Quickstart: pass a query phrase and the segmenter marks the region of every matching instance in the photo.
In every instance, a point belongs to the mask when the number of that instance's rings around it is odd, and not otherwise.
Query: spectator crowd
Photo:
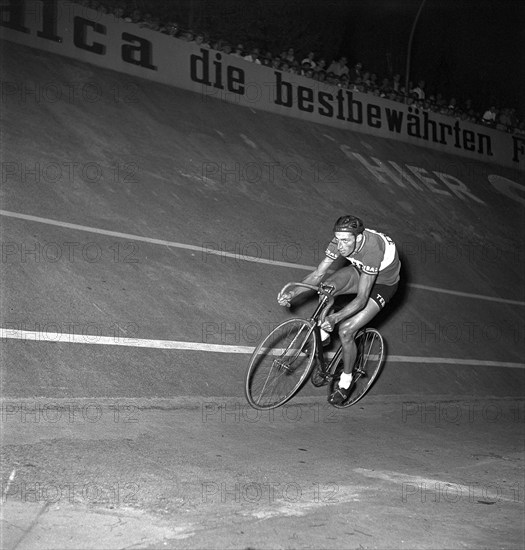
[[[416,83],[409,82],[408,89],[403,83],[402,77],[399,73],[382,77],[359,62],[350,67],[347,57],[343,55],[336,59],[326,59],[312,51],[300,53],[290,47],[279,52],[265,51],[255,45],[236,44],[222,38],[212,38],[206,33],[182,28],[178,22],[166,20],[156,14],[144,12],[137,8],[128,10],[122,0],[75,0],[80,4],[103,13],[112,14],[116,19],[145,28],[163,33],[174,38],[193,43],[203,48],[208,48],[254,63],[287,73],[296,74],[355,92],[370,94],[398,102],[414,106],[424,111],[433,112],[493,128],[510,133],[525,135],[525,119],[519,118],[516,108],[493,105],[481,110],[475,106],[472,99],[458,100],[455,96],[447,99],[438,91],[427,91],[425,80],[421,79]]]

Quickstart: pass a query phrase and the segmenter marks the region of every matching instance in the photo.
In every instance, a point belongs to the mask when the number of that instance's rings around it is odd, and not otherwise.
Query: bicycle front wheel
[[[290,319],[277,326],[255,349],[249,364],[245,380],[245,394],[249,403],[253,408],[261,410],[279,407],[285,403],[297,393],[309,375],[315,358],[316,346],[316,340],[314,332],[314,326],[311,322],[301,319]]]
[[[385,359],[385,346],[383,338],[377,329],[371,328],[366,328],[358,333],[355,338],[357,349],[357,355],[353,370],[353,388],[347,400],[339,405],[333,405],[337,408],[345,408],[355,404],[368,392],[376,380],[380,373]],[[342,355],[334,371],[334,376],[330,385],[330,393],[334,390],[339,380],[340,375],[343,370],[343,362]]]

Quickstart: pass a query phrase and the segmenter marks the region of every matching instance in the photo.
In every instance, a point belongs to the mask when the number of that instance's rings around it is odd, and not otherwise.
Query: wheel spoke
[[[315,348],[315,336],[313,332],[313,327],[309,322],[299,319],[291,319],[276,327],[256,349],[251,359],[245,382],[245,392],[249,403],[255,408],[264,409],[273,408],[283,404],[293,396],[299,389],[309,373],[313,360],[313,355],[309,356],[302,352],[308,346],[313,352]]]
[[[271,373],[275,366],[275,360],[274,363],[269,371],[265,381],[263,387],[262,387],[258,397],[255,401],[260,402],[265,392],[268,382],[269,382]]]

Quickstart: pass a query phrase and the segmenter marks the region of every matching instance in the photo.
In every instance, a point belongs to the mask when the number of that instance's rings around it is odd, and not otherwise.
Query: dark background
[[[224,38],[234,43],[241,42],[245,47],[256,46],[276,54],[289,47],[294,47],[302,56],[312,49],[329,60],[340,54],[347,55],[350,64],[361,61],[365,69],[377,73],[379,78],[400,72],[404,83],[408,41],[412,25],[422,0],[180,0],[173,2],[166,0],[128,0],[132,4],[174,17],[183,27],[209,32],[211,39]],[[410,77],[413,82],[424,79],[429,93],[441,92],[447,99],[455,96],[459,102],[471,97],[476,107],[484,110],[494,103],[499,107],[514,106],[525,116],[525,55],[525,2],[521,0],[426,0],[414,36]]]

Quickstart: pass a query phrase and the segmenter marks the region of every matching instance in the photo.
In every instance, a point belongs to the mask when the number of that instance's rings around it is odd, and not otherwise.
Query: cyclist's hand
[[[277,299],[278,303],[282,306],[290,307],[291,306],[291,302],[292,296],[290,292],[280,292],[278,295]]]
[[[328,332],[332,332],[336,323],[336,322],[332,315],[328,315],[320,326],[324,331]]]

